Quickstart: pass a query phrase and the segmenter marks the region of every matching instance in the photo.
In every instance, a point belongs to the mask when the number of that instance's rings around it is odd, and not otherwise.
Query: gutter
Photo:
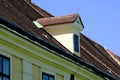
[[[39,37],[38,37],[24,29],[17,25],[16,25],[13,23],[0,16],[0,24],[2,24],[6,26],[8,26],[6,27],[14,31],[15,31],[24,36],[25,36],[33,41],[37,42],[38,43],[43,46],[47,47],[49,49],[54,51],[60,55],[65,57],[71,60],[79,66],[86,66],[84,67],[93,71],[91,72],[93,72],[101,76],[101,77],[108,78],[110,80],[120,80],[120,79],[113,75],[103,71],[100,69],[88,63],[76,56],[68,53],[63,50],[60,48],[52,44],[47,41],[46,41],[43,39]]]

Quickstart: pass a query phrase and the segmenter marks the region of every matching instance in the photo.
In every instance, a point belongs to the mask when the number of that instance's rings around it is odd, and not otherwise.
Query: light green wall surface
[[[13,56],[12,57],[12,80],[22,80],[23,71],[22,66],[22,60],[20,58]]]
[[[10,31],[3,27],[2,26],[4,25],[0,25],[0,50],[6,52],[13,57],[11,57],[12,61],[11,63],[12,65],[12,71],[11,69],[12,75],[12,80],[23,80],[23,75],[24,77],[23,71],[24,73],[23,65],[23,61],[28,61],[32,66],[32,75],[30,72],[32,79],[33,80],[40,80],[42,75],[41,76],[42,69],[43,69],[49,72],[54,74],[56,79],[57,80],[69,80],[71,74],[75,73],[75,76],[76,80],[104,80],[101,77],[93,73],[88,70],[77,65],[67,60],[62,57],[60,57],[56,55],[50,50],[45,48],[40,45],[37,44],[22,36],[15,32],[15,33]],[[77,71],[78,70],[80,71]]]

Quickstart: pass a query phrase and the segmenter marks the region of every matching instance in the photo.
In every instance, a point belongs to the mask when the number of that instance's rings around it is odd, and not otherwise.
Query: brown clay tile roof
[[[35,35],[35,36],[40,37],[52,44],[57,46],[63,49],[64,50],[70,52],[57,41],[48,33],[43,29],[39,29],[34,25],[32,21],[35,20],[42,18],[43,23],[41,24],[46,25],[48,25],[52,23],[56,24],[61,23],[66,23],[74,21],[78,15],[74,14],[74,15],[65,16],[61,17],[54,17],[50,14],[43,10],[31,3],[26,0],[0,0],[0,16],[1,16],[11,21],[22,28],[30,32]],[[106,71],[110,72],[120,78],[120,67],[114,59],[109,55],[108,54],[104,48],[100,45],[90,39],[82,34],[81,33],[81,38],[80,42],[81,48],[81,59],[85,60],[85,61],[90,63],[96,66],[104,71]],[[43,19],[48,20],[48,23],[44,23]],[[49,18],[51,18],[50,22],[49,24]],[[48,18],[43,18],[45,17],[50,17]],[[120,60],[120,59],[118,56],[117,58]]]
[[[108,54],[108,55],[112,56],[116,61],[117,59],[117,64],[119,62],[120,64],[120,57],[114,54],[108,49],[105,48],[105,49]]]
[[[26,1],[27,5],[28,3],[29,5],[30,6],[37,12],[44,17],[50,17],[51,16],[52,18],[53,15],[47,12],[41,8],[40,8],[36,5],[27,0],[23,0]],[[37,17],[37,19],[38,19],[38,18]]]
[[[80,34],[81,36],[81,43],[80,41],[81,45],[81,58],[86,61],[96,66],[104,71],[106,71],[115,75],[120,78],[120,65],[118,65],[118,63],[108,54],[104,48],[105,47],[103,47],[90,39],[82,34]]]
[[[35,10],[36,6],[33,8],[32,3],[30,3],[26,0],[0,0],[0,16],[1,16],[6,19],[10,21],[24,29],[27,30],[27,31],[32,33],[36,36],[38,36],[42,38],[50,43],[52,43],[52,44],[57,46],[61,48],[65,51],[69,51],[67,49],[56,40],[47,32],[43,29],[40,29],[35,26],[32,21],[35,20],[37,20],[39,18],[43,18],[44,16],[51,16],[50,14],[46,15],[48,14],[47,13],[43,11],[43,13],[41,10],[42,15],[40,14]],[[40,10],[39,8],[38,12]]]
[[[47,17],[38,19],[37,21],[44,26],[54,25],[59,24],[70,23],[74,22],[79,15],[77,14],[73,14],[71,15],[63,16],[51,17]]]
[[[116,55],[115,56],[120,62],[120,57]]]

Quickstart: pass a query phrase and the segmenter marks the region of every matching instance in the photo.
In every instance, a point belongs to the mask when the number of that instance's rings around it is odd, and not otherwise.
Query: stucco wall
[[[42,74],[40,73],[45,72],[51,74],[55,76],[56,80],[70,80],[70,75],[73,74],[75,75],[76,79],[78,79],[80,80],[80,78],[86,80],[104,80],[101,77],[92,72],[91,72],[85,68],[79,66],[75,64],[61,56],[61,57],[57,55],[53,52],[48,49],[45,48],[39,45],[38,44],[31,41],[23,36],[19,35],[17,32],[13,32],[10,30],[6,28],[2,27],[4,25],[0,25],[0,35],[1,33],[0,40],[0,54],[5,55],[3,54],[8,54],[12,57],[10,57],[11,61],[11,80],[41,80],[42,78]]]

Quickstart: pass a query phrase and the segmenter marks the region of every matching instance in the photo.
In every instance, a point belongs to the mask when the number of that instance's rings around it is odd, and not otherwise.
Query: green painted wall
[[[33,80],[39,80],[41,78],[40,73],[40,67],[36,65],[33,64],[32,67],[33,68],[32,72]]]
[[[13,56],[12,57],[12,80],[22,80],[23,76],[22,77],[23,74],[22,61],[20,58]]]
[[[32,80],[40,80],[42,79],[41,74],[43,71],[50,74],[55,75],[56,80],[68,80],[70,79],[70,75],[74,73],[76,80],[104,80],[104,79],[97,75],[84,68],[77,65],[67,60],[62,57],[60,57],[56,55],[51,51],[50,50],[43,47],[37,44],[22,36],[15,32],[13,32],[3,27],[3,25],[0,25],[0,54],[2,53],[4,56],[4,53],[10,55],[11,63],[11,76],[12,80],[24,80],[26,79],[25,76],[28,76],[27,79]],[[25,63],[30,65],[28,70],[30,70],[31,71],[27,71],[27,65],[25,65]]]
[[[63,75],[57,74],[56,75],[56,80],[64,80],[64,79]]]

